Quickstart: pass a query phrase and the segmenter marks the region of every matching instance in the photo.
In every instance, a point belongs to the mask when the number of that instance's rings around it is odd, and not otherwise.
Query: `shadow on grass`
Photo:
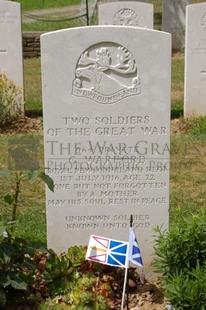
[[[183,116],[183,107],[181,106],[175,106],[171,108],[171,119],[178,118]],[[42,109],[38,109],[40,110],[27,110],[25,111],[25,115],[28,117],[41,117],[43,116]]]
[[[172,104],[171,111],[171,119],[178,118],[183,116],[183,104],[174,104],[173,106]]]
[[[154,24],[159,27],[161,27],[162,23],[162,13],[161,12],[158,12],[154,13]]]
[[[36,109],[34,110],[26,110],[25,112],[25,116],[30,117],[42,117],[43,116],[43,112],[42,109],[37,109],[39,110]]]

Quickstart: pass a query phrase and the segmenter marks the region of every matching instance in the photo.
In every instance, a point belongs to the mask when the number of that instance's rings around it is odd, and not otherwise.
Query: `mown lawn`
[[[17,209],[17,221],[14,226],[14,233],[21,237],[24,237],[33,241],[45,243],[46,241],[46,231],[45,188],[43,182],[42,183],[38,180],[31,184],[25,180],[20,185],[19,205]],[[13,133],[8,135],[0,135],[0,173],[9,169],[9,160],[11,160],[11,154],[9,150],[9,143],[12,141],[22,140],[26,137],[30,141],[39,140],[37,155],[35,159],[39,162],[39,167],[44,167],[43,158],[43,138],[42,134],[33,134],[31,135],[27,134],[23,135]],[[10,176],[0,176],[0,222],[2,221],[6,224],[10,223],[12,216],[12,206],[4,202],[4,196],[10,194],[14,194],[16,182],[15,179],[16,173],[20,173],[21,171],[10,170]]]
[[[53,0],[36,0],[34,1],[22,0],[15,1],[21,3],[22,10],[28,11],[33,10],[37,10],[49,8],[63,7],[65,6],[76,5],[81,3],[81,0],[57,0],[59,1]]]

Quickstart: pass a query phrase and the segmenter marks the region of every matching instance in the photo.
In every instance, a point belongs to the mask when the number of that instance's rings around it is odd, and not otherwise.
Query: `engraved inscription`
[[[8,12],[5,10],[0,10],[0,24],[5,24],[3,23],[12,24],[16,22],[16,20],[18,20],[18,15],[13,15],[9,12]]]
[[[135,11],[131,9],[127,8],[124,8],[120,10],[114,15],[114,20],[113,24],[115,25],[130,26],[136,26],[136,28],[139,24],[138,17]]]
[[[67,230],[76,230],[89,229],[89,230],[105,228],[111,230],[116,229],[114,230],[121,229],[128,229],[129,227],[129,219],[128,215],[124,214],[114,214],[113,216],[109,215],[86,215],[76,216],[66,215],[65,218],[66,226]],[[146,229],[150,228],[151,224],[150,215],[148,214],[133,214],[133,221],[134,219],[133,226],[134,228],[145,229]]]
[[[75,72],[75,78],[73,82],[72,94],[81,97],[85,97],[102,104],[111,104],[123,99],[123,98],[141,94],[141,88],[138,70],[136,62],[132,54],[125,47],[112,43],[102,43],[91,47],[91,48],[83,52],[78,61]]]
[[[206,14],[205,12],[201,20],[201,26],[203,30],[206,30]]]
[[[206,79],[206,70],[201,70],[202,80],[205,81]]]
[[[206,38],[199,38],[201,39],[197,39],[199,40],[195,42],[195,46],[193,47],[191,47],[191,51],[192,55],[197,56],[201,55],[205,55],[206,53]]]
[[[168,204],[168,197],[164,194],[168,188],[168,184],[164,177],[169,171],[169,145],[156,142],[158,135],[164,136],[168,134],[168,127],[155,125],[149,115],[96,115],[92,116],[84,115],[78,116],[66,115],[62,117],[62,127],[48,128],[47,149],[49,153],[48,160],[46,165],[48,174],[55,180],[55,192],[63,195],[65,199],[48,199],[48,206],[52,208],[58,207],[64,209],[83,206],[94,210],[101,205],[105,210],[129,207],[136,207],[140,213],[143,206],[147,213],[149,209],[161,208]],[[65,225],[67,230],[91,230],[106,229],[110,230],[127,229],[129,221],[126,220],[127,215],[92,215],[70,216],[65,212]],[[146,214],[136,215],[134,226],[145,230],[150,228],[150,220]],[[132,141],[128,140],[109,140],[114,136],[118,138],[131,137],[140,137]],[[68,139],[61,141],[62,134],[67,134]],[[80,139],[71,141],[71,137],[80,137]],[[147,136],[154,137],[152,141],[147,140]],[[98,140],[100,135],[102,139]]]

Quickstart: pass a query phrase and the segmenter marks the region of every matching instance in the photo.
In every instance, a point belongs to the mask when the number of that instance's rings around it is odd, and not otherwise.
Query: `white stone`
[[[19,3],[8,1],[0,1],[0,73],[6,72],[8,78],[14,81],[16,85],[21,87],[23,93],[23,65],[22,42],[21,17],[21,8]],[[22,111],[23,109],[23,101],[22,103]]]
[[[185,79],[184,102],[184,117],[194,117],[206,115],[206,2],[200,3],[187,6],[186,23],[186,38],[185,61]]]
[[[183,51],[185,43],[185,18],[186,6],[192,3],[192,0],[162,0],[162,30],[166,32],[168,32],[172,34],[172,46],[173,50],[178,50]]]
[[[100,4],[98,7],[99,25],[114,25],[131,26],[147,28],[153,28],[153,5],[151,4],[144,3],[132,1],[124,1],[120,2],[113,2]]]
[[[143,2],[144,3],[149,1],[146,0],[134,0],[134,2]],[[119,2],[123,1],[128,2],[127,0],[117,0],[117,2]],[[112,0],[112,2],[113,2],[113,1]]]
[[[169,186],[169,155],[170,119],[171,51],[171,34],[134,27],[110,26],[93,26],[89,27],[68,29],[41,35],[44,131],[45,143],[45,167],[55,183],[55,192],[47,191],[47,214],[48,246],[59,252],[65,251],[71,245],[87,245],[91,234],[124,241],[128,241],[130,215],[133,214],[134,224],[148,278],[152,259],[154,226],[161,225],[168,228]]]

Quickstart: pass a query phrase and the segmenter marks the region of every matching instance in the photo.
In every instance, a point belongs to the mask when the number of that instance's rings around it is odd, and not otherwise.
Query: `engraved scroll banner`
[[[70,245],[87,245],[90,235],[93,234],[128,242],[129,219],[132,213],[146,269],[149,273],[153,250],[152,243],[154,226],[161,225],[168,228],[169,184],[170,86],[171,35],[165,33],[132,27],[110,26],[97,26],[64,30],[41,35],[42,57],[43,103],[44,121],[45,161],[47,172],[55,182],[55,192],[46,191],[47,210],[47,226],[48,246],[59,252],[66,251]]]
[[[88,52],[88,50],[82,53],[75,69],[75,78],[73,82],[73,93],[75,96],[86,97],[97,102],[106,104],[110,103],[114,103],[128,96],[137,95],[141,93],[141,88],[137,65],[131,53],[124,47],[110,43],[101,43],[96,46],[93,46]]]

